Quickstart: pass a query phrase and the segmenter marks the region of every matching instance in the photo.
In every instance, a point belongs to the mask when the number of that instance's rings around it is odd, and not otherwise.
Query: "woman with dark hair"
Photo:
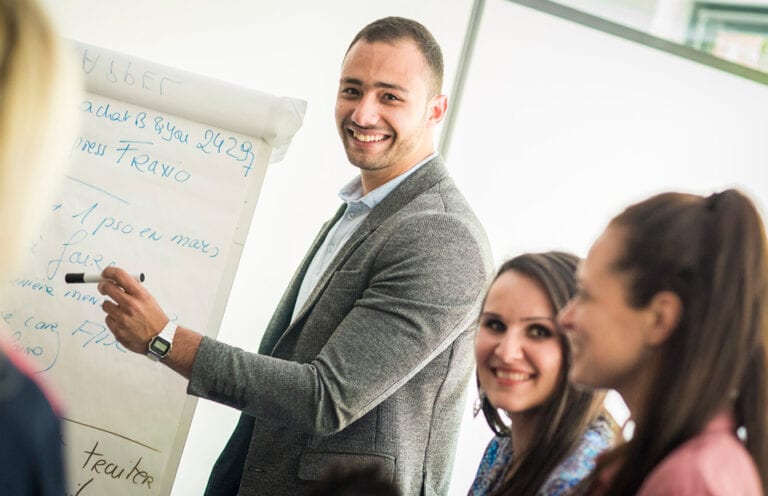
[[[557,313],[573,295],[576,289],[575,274],[578,257],[560,252],[521,255],[508,261],[501,266],[484,300],[475,346],[478,379],[483,412],[489,425],[496,435],[489,443],[469,495],[571,495],[574,489],[592,470],[598,454],[609,447],[615,434],[615,425],[603,407],[604,393],[578,389],[568,383],[569,346],[556,321]],[[510,422],[503,421],[500,409]]]
[[[570,379],[592,387],[614,388],[624,397],[635,425],[632,439],[601,457],[587,493],[601,495],[761,495],[768,489],[768,376],[766,369],[768,344],[768,252],[764,225],[750,200],[734,189],[707,197],[667,192],[634,205],[613,219],[592,247],[580,271],[578,295],[560,315],[560,322],[572,340],[574,359]]]

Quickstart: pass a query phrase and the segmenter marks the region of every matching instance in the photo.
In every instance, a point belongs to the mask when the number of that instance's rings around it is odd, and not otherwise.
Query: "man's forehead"
[[[417,80],[426,82],[429,77],[428,68],[425,61],[419,52],[407,53],[408,47],[391,47],[397,50],[378,50],[374,47],[360,47],[359,50],[350,51],[341,68],[340,84],[368,85],[383,88],[398,89],[404,91]],[[415,53],[421,58],[417,61],[413,56]]]
[[[391,40],[385,40],[369,41],[362,39],[357,41],[346,53],[342,63],[342,70],[353,60],[358,58],[363,51],[365,57],[371,57],[371,52],[376,52],[383,55],[391,55],[395,51],[405,53],[398,53],[398,57],[406,56],[406,52],[416,55],[420,62],[426,66],[426,59],[415,41],[409,38],[404,37]]]

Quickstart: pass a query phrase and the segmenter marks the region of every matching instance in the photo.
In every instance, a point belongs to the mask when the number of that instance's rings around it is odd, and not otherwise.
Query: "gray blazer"
[[[344,208],[325,224],[290,283],[265,332],[258,355],[206,338],[201,343],[193,368],[187,392],[243,410],[240,422],[212,471],[206,494],[277,495],[302,495],[334,464],[349,467],[377,464],[408,495],[447,493],[467,387],[473,367],[473,333],[480,302],[494,267],[484,231],[446,171],[439,157],[418,169],[374,208],[334,259],[292,323],[291,316],[302,279],[313,256]]]

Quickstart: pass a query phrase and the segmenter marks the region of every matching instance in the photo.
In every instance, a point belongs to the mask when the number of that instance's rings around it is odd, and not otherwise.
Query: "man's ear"
[[[663,344],[670,337],[677,327],[682,317],[683,307],[682,301],[678,295],[672,291],[664,290],[654,295],[647,307],[650,321],[647,336],[647,343],[652,346],[657,346]]]
[[[428,122],[433,127],[439,124],[446,116],[448,106],[447,95],[443,94],[440,94],[433,97],[430,102],[428,110]]]

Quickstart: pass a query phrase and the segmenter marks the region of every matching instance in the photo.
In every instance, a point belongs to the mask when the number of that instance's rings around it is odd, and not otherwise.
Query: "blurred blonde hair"
[[[77,76],[74,54],[69,46],[59,38],[47,16],[36,0],[0,0],[0,244],[2,251],[0,258],[0,278],[4,281],[14,273],[30,245],[44,214],[50,210],[50,201],[63,176],[67,163],[68,150],[78,129],[76,106],[80,90],[80,80]],[[0,298],[8,285],[3,283],[0,287]]]

